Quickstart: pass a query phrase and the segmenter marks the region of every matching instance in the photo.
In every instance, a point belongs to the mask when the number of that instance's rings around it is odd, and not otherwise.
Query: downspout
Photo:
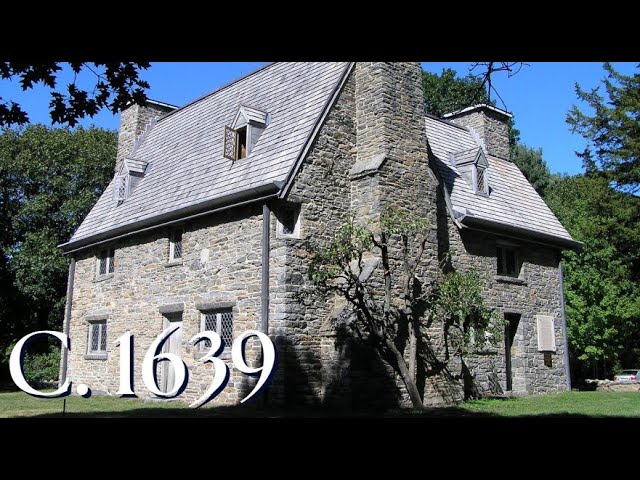
[[[75,257],[71,257],[69,268],[67,289],[66,296],[66,303],[63,327],[63,331],[65,335],[69,336],[71,319],[73,295],[74,286],[75,268],[76,261]],[[59,382],[59,387],[65,382],[67,373],[68,349],[66,348],[62,348]]]
[[[566,381],[567,391],[571,391],[571,383],[570,370],[568,346],[567,330],[565,308],[564,286],[563,277],[563,269],[562,262],[560,259],[559,264],[559,283],[560,305],[562,325],[562,332],[564,339],[564,357]]]
[[[269,312],[269,263],[270,241],[270,210],[266,201],[263,205],[263,212],[262,259],[261,297],[261,331],[268,336],[269,333],[269,324],[268,320]]]

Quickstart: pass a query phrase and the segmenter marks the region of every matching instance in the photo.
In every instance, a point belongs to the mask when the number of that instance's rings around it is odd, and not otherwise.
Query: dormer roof
[[[232,123],[231,128],[236,129],[250,123],[260,126],[266,126],[268,121],[268,113],[257,109],[242,105],[241,105],[238,110],[234,119]]]
[[[563,247],[574,248],[582,244],[573,239],[514,163],[491,155],[486,155],[469,129],[432,116],[426,116],[425,123],[431,162],[440,177],[448,201],[451,215],[458,226],[491,231],[509,236]],[[475,163],[485,163],[491,172],[491,195],[477,195],[472,184],[464,176],[461,168]]]

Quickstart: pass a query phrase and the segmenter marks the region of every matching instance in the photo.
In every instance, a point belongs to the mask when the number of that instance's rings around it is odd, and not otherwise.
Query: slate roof
[[[133,155],[136,160],[148,162],[144,176],[127,200],[118,205],[112,199],[112,181],[67,244],[61,246],[66,250],[117,234],[151,222],[178,216],[181,212],[194,211],[200,205],[207,205],[216,199],[231,198],[242,191],[278,191],[273,185],[286,180],[348,67],[348,62],[285,62],[273,63],[161,118],[146,135]],[[233,162],[223,157],[224,126],[232,123],[241,105],[269,113],[269,124],[251,151],[250,158]]]
[[[275,195],[294,172],[311,141],[315,130],[350,67],[350,63],[298,62],[283,62],[268,65],[160,118],[144,136],[127,165],[145,172],[128,199],[120,204],[113,200],[112,181],[64,248],[68,251],[139,229],[154,226],[246,198]],[[488,156],[491,193],[488,197],[474,194],[472,188],[450,162],[450,153],[459,160],[475,155],[479,145],[468,130],[441,119],[426,117],[425,126],[435,165],[450,199],[454,216],[460,225],[478,227],[478,221],[515,234],[533,235],[564,246],[578,246],[515,165],[495,157]],[[224,126],[232,123],[241,106],[256,112],[268,112],[269,123],[252,150],[249,158],[233,162],[223,157]],[[365,170],[380,166],[367,163],[358,166]]]
[[[465,128],[428,115],[425,119],[426,132],[434,163],[450,199],[454,215],[462,225],[479,227],[484,226],[491,229],[503,230],[516,236],[524,236],[567,247],[575,247],[581,244],[573,239],[514,163],[490,155],[486,156],[489,166],[489,175],[490,195],[486,196],[473,193],[473,188],[450,162],[451,153],[456,159],[469,157],[471,152],[480,148],[469,131]]]

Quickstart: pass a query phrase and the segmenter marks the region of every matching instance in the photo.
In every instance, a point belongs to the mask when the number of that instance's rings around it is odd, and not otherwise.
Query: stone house
[[[60,247],[71,259],[64,329],[72,339],[65,375],[98,391],[114,394],[119,386],[119,351],[114,342],[129,329],[135,337],[134,376],[136,394],[146,396],[139,372],[147,347],[167,325],[179,326],[164,348],[179,354],[189,368],[189,383],[181,398],[192,400],[200,396],[211,382],[212,368],[197,361],[201,351],[187,341],[204,328],[218,331],[227,346],[219,357],[228,362],[230,341],[249,328],[266,332],[274,341],[280,359],[273,382],[264,395],[269,402],[293,404],[336,404],[356,407],[407,402],[403,386],[376,359],[367,357],[327,327],[335,308],[333,300],[300,300],[297,292],[310,286],[306,274],[310,257],[301,246],[303,240],[328,241],[353,211],[360,218],[375,218],[386,204],[399,204],[430,220],[433,226],[424,271],[427,277],[444,253],[450,252],[452,267],[463,270],[473,267],[481,273],[486,302],[509,319],[504,345],[473,357],[471,375],[480,394],[528,394],[562,390],[569,388],[560,249],[578,246],[509,158],[507,112],[482,104],[439,118],[425,116],[419,63],[273,63],[180,108],[150,100],[145,107],[133,106],[122,112],[114,179],[69,241]],[[212,404],[236,404],[251,389],[248,377],[232,368],[229,384]],[[449,400],[441,378],[423,381],[425,404]],[[172,382],[171,368],[159,365],[159,388],[168,389]],[[253,343],[247,355],[254,360],[260,348]]]

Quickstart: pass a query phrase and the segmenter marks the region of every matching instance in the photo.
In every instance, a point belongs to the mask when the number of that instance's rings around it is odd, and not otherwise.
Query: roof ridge
[[[236,78],[209,92],[166,114],[157,120],[158,122],[162,121],[171,116],[175,113],[184,110],[192,105],[218,93],[223,90],[247,78],[256,74],[261,71],[273,66],[277,64],[277,62],[270,62],[249,72],[246,74]]]

